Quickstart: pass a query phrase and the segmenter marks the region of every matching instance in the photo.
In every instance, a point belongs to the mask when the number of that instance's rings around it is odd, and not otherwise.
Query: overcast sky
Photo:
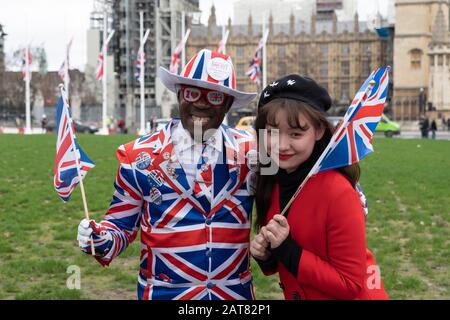
[[[15,50],[29,42],[34,46],[43,44],[46,50],[49,70],[58,70],[64,58],[65,46],[73,36],[73,42],[70,54],[72,68],[84,69],[86,61],[86,31],[89,27],[89,19],[93,6],[93,0],[0,0],[0,22],[7,34],[5,46],[5,52],[8,56]],[[207,21],[211,5],[215,3],[218,24],[225,24],[229,17],[233,18],[232,3],[237,0],[222,1],[216,0],[200,0],[200,9],[203,10],[202,22]],[[367,14],[376,10],[377,5],[382,14],[386,13],[387,0],[358,0],[358,10],[361,18],[366,18]]]

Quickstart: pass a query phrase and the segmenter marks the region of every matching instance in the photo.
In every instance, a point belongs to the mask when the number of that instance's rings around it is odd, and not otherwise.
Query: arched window
[[[416,69],[420,68],[421,66],[421,61],[423,53],[423,51],[419,49],[415,48],[415,49],[410,50],[409,55],[410,53],[411,68]]]

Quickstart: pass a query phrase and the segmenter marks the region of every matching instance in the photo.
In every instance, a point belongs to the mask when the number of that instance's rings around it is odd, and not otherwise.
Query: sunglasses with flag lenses
[[[194,87],[185,86],[181,86],[181,90],[182,98],[186,101],[192,103],[199,101],[202,96],[206,97],[206,101],[211,105],[216,107],[220,107],[224,105],[226,100],[227,95],[222,92],[205,89]]]

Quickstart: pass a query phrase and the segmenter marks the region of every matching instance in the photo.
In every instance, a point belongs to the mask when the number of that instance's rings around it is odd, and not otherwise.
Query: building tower
[[[445,116],[447,119],[450,115],[450,40],[448,28],[449,23],[444,12],[448,12],[448,4],[439,4],[439,8],[432,29],[432,39],[429,48],[430,77],[429,82],[429,93],[428,102],[426,110],[433,118]]]
[[[394,67],[393,71],[394,79],[394,106],[393,111],[395,119],[405,121],[414,121],[418,119],[421,113],[426,112],[426,101],[429,96],[430,74],[430,64],[428,60],[428,55],[432,41],[432,29],[439,11],[441,10],[443,17],[442,19],[448,23],[449,19],[448,0],[396,0],[395,5],[396,16],[395,21],[394,54]]]
[[[114,61],[116,76],[118,80],[118,100],[120,115],[125,119],[127,127],[135,129],[139,122],[140,94],[139,82],[135,76],[137,71],[136,64],[137,53],[140,45],[140,11],[144,11],[144,30],[150,29],[150,33],[145,46],[145,89],[146,121],[153,117],[169,116],[166,110],[161,110],[161,102],[164,96],[164,89],[161,82],[157,78],[157,71],[159,66],[169,67],[172,52],[181,38],[182,17],[188,20],[190,12],[199,10],[199,0],[114,0],[112,8],[113,14],[113,23],[112,28],[116,30],[116,35],[113,39]]]

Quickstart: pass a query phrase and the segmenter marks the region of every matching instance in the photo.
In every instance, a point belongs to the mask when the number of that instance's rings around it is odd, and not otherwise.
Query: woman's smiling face
[[[266,127],[268,138],[268,151],[272,159],[277,163],[280,168],[284,169],[289,173],[294,171],[311,156],[316,142],[321,139],[324,133],[323,129],[316,130],[310,121],[303,114],[299,114],[298,122],[301,127],[293,127],[289,120],[288,113],[286,109],[281,109],[276,115],[274,123],[267,122]]]

